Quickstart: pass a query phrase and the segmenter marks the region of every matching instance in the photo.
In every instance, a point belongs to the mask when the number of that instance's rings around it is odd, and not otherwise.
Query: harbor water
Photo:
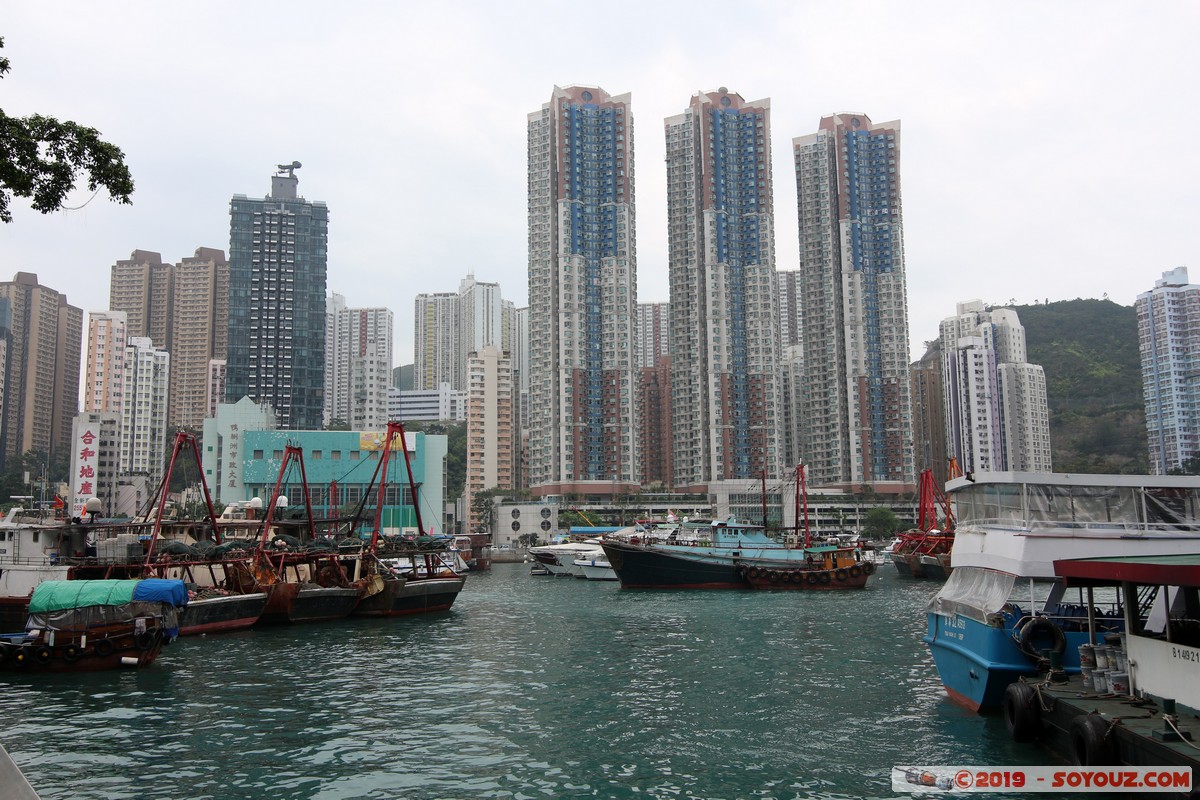
[[[546,798],[550,797],[895,798],[889,779],[893,765],[1005,765],[1049,763],[1037,747],[1012,743],[1001,718],[970,715],[946,700],[923,642],[924,607],[938,585],[900,578],[886,565],[864,590],[839,592],[636,591],[606,583],[529,575],[526,564],[498,564],[491,572],[471,575],[453,610],[427,617],[352,621],[183,639],[168,647],[149,670],[76,675],[0,675],[0,740],[42,798]]]

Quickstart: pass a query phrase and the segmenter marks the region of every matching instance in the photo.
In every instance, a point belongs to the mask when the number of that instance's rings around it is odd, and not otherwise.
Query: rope
[[[1192,743],[1174,723],[1171,715],[1165,715],[1164,713],[1163,718],[1176,734],[1180,736],[1180,741],[1194,749],[1200,750],[1200,747]]]

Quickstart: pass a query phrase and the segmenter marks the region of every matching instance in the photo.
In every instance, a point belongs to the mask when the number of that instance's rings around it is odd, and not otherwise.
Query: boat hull
[[[195,635],[248,629],[259,621],[267,605],[269,595],[265,592],[254,593],[208,598],[190,601],[181,614],[180,627],[180,635]]]
[[[740,573],[735,561],[694,560],[677,553],[613,541],[603,543],[604,551],[623,588],[638,588],[657,589],[662,588],[745,589],[750,586]]]
[[[404,615],[409,612],[403,610],[407,601],[402,597],[404,587],[408,584],[404,578],[383,579],[383,587],[380,591],[370,595],[365,595],[360,599],[353,612],[353,616],[378,617],[384,617]]]
[[[745,577],[750,586],[756,589],[771,590],[812,591],[830,591],[865,588],[870,575],[874,571],[873,564],[869,569],[860,564],[857,569],[821,570],[793,569],[766,569],[752,568],[745,570]]]
[[[327,621],[345,618],[350,615],[362,594],[361,588],[324,587],[308,586],[295,583],[278,583],[264,588],[270,596],[260,619],[261,624],[292,624]]]
[[[443,611],[451,608],[465,584],[465,578],[461,576],[436,576],[438,577],[408,579],[395,598],[389,616],[400,616]]]
[[[990,626],[964,616],[950,616],[929,612],[927,616],[927,632],[923,640],[928,646],[946,691],[951,700],[973,712],[995,711],[1002,708],[1006,687],[1022,677],[1037,675],[1036,662],[1018,648],[1012,626],[998,627]],[[1079,646],[1088,642],[1088,632],[1064,631],[1066,645],[1063,655],[1063,669],[1068,673],[1080,672]]]
[[[163,631],[154,627],[138,632],[131,625],[119,630],[91,631],[86,637],[59,635],[51,645],[44,636],[34,641],[20,641],[19,637],[0,637],[0,672],[31,673],[70,673],[148,667],[156,660],[166,641]]]

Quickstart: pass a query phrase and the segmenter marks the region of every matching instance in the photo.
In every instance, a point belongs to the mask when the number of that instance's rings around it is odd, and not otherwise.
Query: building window
[[[253,451],[253,460],[263,460],[264,456],[264,451],[260,449]]]

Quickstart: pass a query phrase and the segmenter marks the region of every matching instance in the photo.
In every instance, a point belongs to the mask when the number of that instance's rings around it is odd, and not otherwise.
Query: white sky
[[[107,309],[109,267],[136,249],[153,250],[174,263],[203,245],[228,250],[228,204],[233,193],[264,197],[275,165],[300,160],[300,192],[330,206],[329,286],[355,307],[386,305],[396,313],[395,364],[412,362],[413,297],[420,292],[456,291],[465,274],[500,283],[504,298],[526,303],[526,115],[549,101],[553,85],[588,84],[633,96],[640,302],[668,300],[662,119],[685,110],[693,93],[720,87],[772,103],[777,267],[797,267],[796,198],[790,159],[792,137],[815,132],[821,116],[845,110],[902,122],[901,179],[913,358],[959,301],[978,298],[995,303],[1105,296],[1127,306],[1169,268],[1188,265],[1198,248],[1200,110],[1197,89],[1200,4],[1189,2],[657,2],[356,2],[54,3],[6,2],[0,29],[13,70],[0,83],[0,108],[10,116],[45,113],[94,127],[124,150],[136,184],[132,207],[111,203],[103,193],[81,210],[42,216],[15,200],[13,224],[0,225],[0,278],[29,270],[85,311]],[[79,189],[68,204],[84,204],[91,193]]]

